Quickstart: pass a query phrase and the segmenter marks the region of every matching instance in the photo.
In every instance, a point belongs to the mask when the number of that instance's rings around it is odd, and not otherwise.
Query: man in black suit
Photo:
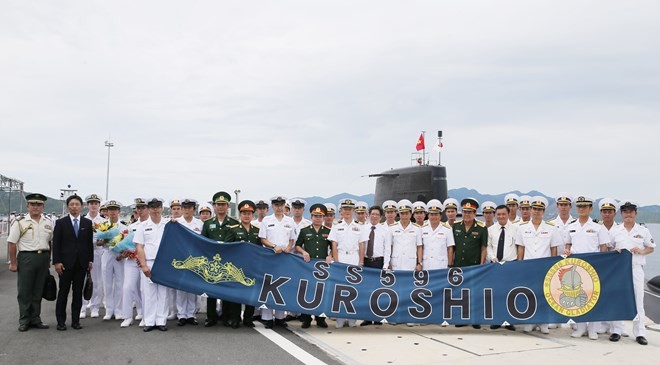
[[[54,230],[53,239],[53,263],[60,278],[58,295],[56,305],[57,330],[66,330],[66,308],[69,291],[73,287],[72,304],[72,328],[81,329],[79,318],[82,305],[82,298],[84,282],[87,271],[91,270],[94,257],[93,236],[94,229],[92,221],[81,216],[82,200],[79,196],[74,195],[67,198],[66,202],[69,215],[57,220]]]

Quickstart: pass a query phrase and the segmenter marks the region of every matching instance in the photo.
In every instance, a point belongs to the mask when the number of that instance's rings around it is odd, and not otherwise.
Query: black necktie
[[[501,228],[501,232],[499,237],[497,251],[497,257],[498,261],[501,261],[503,257],[504,247],[505,232],[505,228],[503,225]]]
[[[375,236],[375,232],[376,226],[374,226],[372,225],[370,234],[369,235],[367,252],[367,256],[368,258],[372,258],[373,256],[373,249]]]

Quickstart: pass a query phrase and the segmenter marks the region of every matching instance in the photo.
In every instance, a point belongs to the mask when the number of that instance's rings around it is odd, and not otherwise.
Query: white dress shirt
[[[503,258],[499,261],[514,261],[517,257],[517,251],[515,243],[516,234],[519,228],[523,223],[513,223],[507,219],[506,225],[502,226],[496,221],[492,226],[488,228],[487,259],[488,262],[492,262],[493,259],[497,258],[497,254],[500,234],[504,226],[504,233],[505,231]]]
[[[373,227],[375,227],[374,232],[374,239],[373,254],[372,258],[383,257],[383,268],[385,269],[389,267],[392,247],[391,235],[388,228],[381,224],[372,225],[371,223],[368,223],[363,226],[361,242],[365,242],[365,246],[364,250],[366,259],[367,255],[369,237]]]

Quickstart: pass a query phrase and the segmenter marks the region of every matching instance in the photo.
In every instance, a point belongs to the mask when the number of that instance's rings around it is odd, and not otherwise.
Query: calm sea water
[[[660,239],[660,224],[647,224],[647,228],[648,227],[656,243],[659,247],[656,247],[655,251],[651,254],[646,256],[646,264],[644,268],[645,276],[647,280],[659,275],[660,275],[660,246],[658,243]]]

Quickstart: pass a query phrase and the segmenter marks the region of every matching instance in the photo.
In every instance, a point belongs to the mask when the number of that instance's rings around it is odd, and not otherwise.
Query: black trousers
[[[77,262],[71,267],[66,267],[61,276],[59,276],[59,287],[56,305],[56,318],[58,324],[65,324],[66,320],[66,309],[69,291],[73,287],[71,310],[72,319],[71,324],[79,323],[79,319],[83,300],[83,290],[87,269],[82,267]]]
[[[364,266],[367,267],[381,269],[383,268],[384,260],[382,257],[375,260],[368,260],[366,257],[364,261]]]

